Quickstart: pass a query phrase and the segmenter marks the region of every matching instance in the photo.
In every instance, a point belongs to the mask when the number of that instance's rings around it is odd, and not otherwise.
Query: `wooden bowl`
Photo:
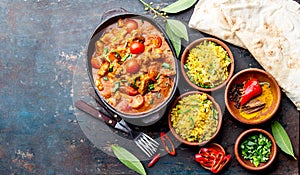
[[[217,90],[225,86],[232,76],[234,71],[234,59],[233,55],[231,51],[227,45],[221,41],[215,38],[211,38],[207,37],[208,38],[201,38],[190,43],[185,49],[181,57],[181,71],[185,80],[189,85],[198,90],[206,92],[209,92]],[[226,80],[222,83],[217,86],[210,88],[206,88],[198,86],[192,82],[189,78],[186,73],[186,68],[185,70],[184,65],[188,56],[189,56],[190,50],[191,50],[204,41],[211,41],[216,43],[221,46],[227,51],[228,55],[231,60],[231,64],[228,67],[228,76]]]
[[[214,98],[209,95],[205,93],[210,101],[212,101],[214,108],[217,110],[218,114],[218,124],[215,132],[210,139],[200,142],[194,142],[188,141],[183,138],[178,134],[175,131],[172,125],[171,116],[171,112],[174,107],[178,104],[179,100],[180,100],[184,97],[194,94],[204,94],[204,92],[196,91],[189,91],[191,92],[187,92],[179,96],[172,104],[168,114],[168,124],[171,131],[175,138],[181,142],[187,145],[194,146],[202,146],[204,145],[215,138],[217,135],[221,127],[222,123],[222,112],[220,107],[216,101],[215,102]]]
[[[236,140],[234,147],[234,153],[237,160],[242,167],[248,170],[256,171],[265,169],[269,167],[274,161],[276,157],[277,151],[277,146],[275,140],[271,134],[263,129],[254,128],[252,129],[247,130],[240,134]],[[271,153],[268,161],[264,163],[259,163],[261,164],[257,167],[254,166],[250,161],[251,160],[247,160],[242,157],[241,152],[240,146],[243,142],[246,139],[250,136],[257,134],[258,134],[261,133],[265,136],[272,142]]]
[[[241,71],[234,75],[227,85],[226,89],[225,90],[225,103],[228,110],[233,117],[237,120],[245,124],[252,124],[250,125],[260,124],[265,122],[271,118],[276,112],[280,104],[281,98],[281,92],[279,87],[276,81],[272,75],[265,71],[260,69],[254,68],[250,68]],[[235,102],[231,101],[229,98],[229,92],[233,86],[237,84],[241,84],[245,81],[249,80],[251,78],[256,78],[260,82],[268,82],[270,85],[270,89],[272,93],[273,99],[273,100],[269,107],[266,106],[263,110],[257,112],[255,117],[247,119],[242,115],[241,110],[235,107]]]

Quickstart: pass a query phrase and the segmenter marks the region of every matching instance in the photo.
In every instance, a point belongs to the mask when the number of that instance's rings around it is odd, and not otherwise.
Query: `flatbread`
[[[298,77],[300,74],[300,49],[296,48],[300,46],[300,5],[296,2],[289,0],[225,0],[221,1],[215,0],[201,0],[196,6],[190,21],[189,26],[191,27],[218,37],[235,45],[248,49],[257,61],[261,64],[264,69],[273,75],[282,89],[300,111],[300,82]],[[213,14],[214,19],[206,19],[206,21],[201,21],[198,17],[204,15],[204,11],[206,16]],[[204,10],[203,7],[215,7]],[[200,3],[206,6],[197,6]],[[225,37],[224,32],[229,33]],[[226,22],[218,23],[225,20]],[[215,21],[210,23],[207,21]],[[216,14],[221,15],[216,17]],[[203,27],[204,23],[207,26]]]

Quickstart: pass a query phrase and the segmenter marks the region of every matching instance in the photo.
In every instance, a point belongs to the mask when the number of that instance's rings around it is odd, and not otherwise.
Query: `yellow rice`
[[[184,139],[188,141],[195,142],[200,142],[205,141],[210,139],[216,131],[218,124],[218,114],[217,110],[213,106],[212,101],[208,99],[206,94],[190,94],[192,95],[185,96],[180,100],[178,102],[176,106],[172,109],[171,114],[171,119],[172,125],[176,133]]]
[[[205,41],[195,47],[195,48],[191,49],[187,58],[184,66],[186,70],[187,75],[192,82],[199,87],[210,88],[217,86],[223,83],[227,79],[229,74],[228,67],[232,62],[227,52],[223,47],[218,45],[214,42],[209,41]]]

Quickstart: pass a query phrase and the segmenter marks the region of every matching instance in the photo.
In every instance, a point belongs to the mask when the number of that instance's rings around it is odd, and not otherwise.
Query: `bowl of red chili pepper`
[[[226,153],[223,147],[220,145],[216,143],[211,143],[202,147],[196,155],[195,153],[195,161],[199,163],[203,168],[209,170],[213,173],[215,174],[221,172],[221,171],[227,164],[230,160],[231,159],[231,155],[229,154],[226,155]]]
[[[236,140],[234,148],[234,153],[236,158],[240,165],[246,169],[254,171],[257,171],[265,169],[269,167],[274,161],[276,157],[277,152],[277,148],[276,143],[274,138],[270,133],[265,130],[257,128],[252,128],[241,133]]]
[[[281,91],[275,79],[272,75],[265,71],[261,69],[255,68],[249,68],[244,70],[243,70],[234,75],[227,85],[225,91],[225,103],[228,110],[233,117],[237,120],[245,124],[249,124],[254,125],[263,123],[269,120],[276,112],[280,104],[281,98]]]

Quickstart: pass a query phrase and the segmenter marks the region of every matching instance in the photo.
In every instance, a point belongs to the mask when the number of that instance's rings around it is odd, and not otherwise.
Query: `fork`
[[[130,135],[135,144],[149,157],[153,156],[156,151],[157,151],[159,144],[159,143],[146,134],[142,132],[138,131],[133,131],[122,118],[115,114],[114,116],[108,115],[106,115],[94,107],[90,105],[82,100],[79,100],[75,102],[75,106],[79,109],[97,119],[103,119],[106,124],[114,128],[122,131]]]

